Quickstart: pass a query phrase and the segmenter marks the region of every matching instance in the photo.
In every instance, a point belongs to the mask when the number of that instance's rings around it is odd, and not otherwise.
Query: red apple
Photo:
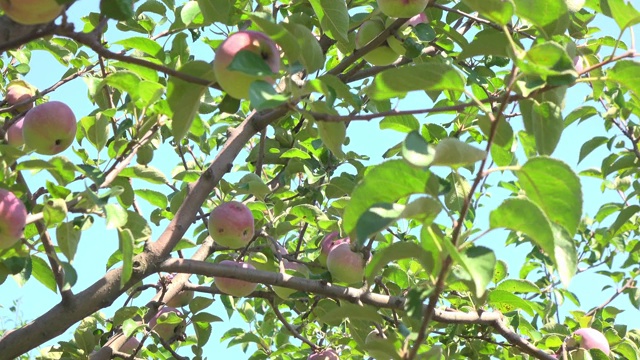
[[[373,18],[362,23],[356,36],[356,48],[359,49],[363,47],[385,30],[385,25],[381,18]],[[363,56],[364,59],[373,65],[382,66],[391,64],[397,60],[400,56],[389,46],[388,42],[385,42]]]
[[[300,277],[309,278],[309,269],[304,264],[300,263],[283,260],[285,269],[285,272],[289,275]],[[293,293],[298,291],[293,289],[283,287],[273,286],[274,291],[280,298],[284,299],[288,299]]]
[[[72,110],[64,103],[57,101],[52,101],[39,105],[32,109],[25,115],[23,129],[24,140],[27,147],[42,155],[55,155],[67,149],[74,141],[77,127],[76,118]]]
[[[0,249],[5,249],[10,247],[20,240],[23,235],[23,230],[25,226],[27,214],[26,208],[22,202],[11,192],[4,189],[0,189]]]
[[[607,355],[611,354],[610,347],[606,338],[603,333],[595,329],[591,328],[582,328],[577,330],[573,333],[572,337],[569,341],[570,346],[574,345],[586,350],[594,349],[598,349],[602,351]]]
[[[336,232],[332,232],[324,237],[321,243],[320,250],[320,254],[318,260],[322,266],[326,266],[326,260],[329,253],[334,247],[340,244],[344,243],[348,243],[350,242],[349,238],[338,239],[340,233]]]
[[[260,76],[248,74],[243,72],[229,69],[229,67],[237,53],[243,50],[249,51],[259,55],[266,63],[273,73],[277,73],[280,68],[280,53],[274,41],[266,35],[260,32],[247,30],[237,32],[231,35],[217,48],[213,66],[216,79],[221,88],[229,95],[237,99],[245,99],[249,97],[249,90],[251,83],[257,80],[263,80],[273,82],[273,79],[268,76]]]
[[[174,337],[175,334],[183,332],[184,327],[186,324],[184,320],[180,323],[165,323],[161,321],[167,320],[173,313],[182,319],[183,315],[178,309],[168,306],[164,306],[151,318],[148,325],[153,330],[163,339],[167,341]]]
[[[340,360],[340,359],[336,352],[332,349],[327,349],[314,353],[309,356],[307,360]]]
[[[363,255],[352,251],[349,243],[343,243],[334,247],[330,252],[327,258],[327,267],[332,276],[333,279],[349,284],[359,283],[363,280],[365,264]]]
[[[31,25],[47,23],[51,22],[60,15],[64,7],[55,0],[0,0],[0,7],[10,19],[20,24]]]
[[[17,80],[10,83],[7,88],[6,100],[8,105],[12,106],[18,104],[31,98],[35,93],[34,89],[25,82],[21,80]],[[25,104],[17,107],[16,110],[19,113],[25,112],[33,107],[33,102],[29,102]]]
[[[15,147],[19,147],[24,145],[24,139],[22,130],[24,122],[24,118],[20,118],[20,119],[12,124],[7,131],[7,140],[8,144]]]
[[[377,0],[378,6],[382,13],[390,17],[401,18],[410,18],[424,11],[429,1],[430,0]]]
[[[237,297],[243,297],[252,293],[256,288],[258,284],[246,281],[223,277],[217,276],[219,277],[214,277],[214,283],[219,290],[229,295]],[[236,262],[229,260],[224,260],[219,263],[222,265],[239,268],[250,269],[256,270],[252,265],[244,262]]]
[[[213,209],[208,220],[208,228],[210,235],[215,242],[221,245],[234,249],[245,247],[250,242],[254,235],[254,219],[253,215],[247,206],[242,203],[235,201],[231,201],[220,205]]]

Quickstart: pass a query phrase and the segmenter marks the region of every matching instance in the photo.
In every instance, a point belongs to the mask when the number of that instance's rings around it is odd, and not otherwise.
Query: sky
[[[98,218],[92,228],[83,235],[74,266],[82,271],[74,288],[76,291],[86,288],[105,273],[103,265],[118,246],[117,231],[105,229],[102,221]],[[6,308],[15,301],[19,307],[18,313],[24,321],[33,319],[59,301],[59,297],[32,278],[22,289],[10,278],[1,286],[0,302],[6,309],[0,309],[0,327],[13,328],[13,316]],[[348,131],[350,142],[344,150],[370,155],[370,165],[382,162],[382,153],[405,138],[405,134],[389,130],[379,130],[379,119],[368,122],[351,122]],[[604,132],[601,120],[593,118],[583,123],[571,125],[565,132],[558,148],[552,156],[564,160],[577,171],[600,166],[599,162],[606,153],[603,149],[597,150],[581,163],[577,165],[578,153],[581,145],[587,140]],[[25,79],[40,89],[49,87],[63,76],[66,69],[45,52],[33,52],[30,72]],[[599,291],[608,282],[604,276],[583,274],[576,277],[568,289],[577,293],[583,302],[582,311],[603,303],[613,291]],[[51,100],[64,101],[71,105],[78,119],[90,113],[94,109],[87,97],[87,89],[83,80],[79,79],[63,86],[50,95]],[[520,266],[516,259],[524,259],[528,247],[503,247],[506,232],[495,231],[483,238],[480,243],[495,250],[499,259],[509,259],[509,265],[515,277]],[[250,328],[237,314],[227,323],[213,323],[214,329],[207,348],[210,353],[236,359],[246,358],[239,346],[227,349],[226,344],[219,344],[217,339],[230,327]],[[600,180],[581,177],[585,199],[584,216],[594,216],[600,204],[611,201],[620,202],[616,192],[600,192]],[[589,92],[588,85],[579,84],[569,90],[565,114],[580,105]],[[152,164],[168,175],[180,159],[171,154],[170,150],[160,150]],[[97,1],[79,0],[70,10],[69,19],[79,24],[79,18],[91,11],[97,11]],[[422,107],[424,94],[411,94],[398,109],[414,109]],[[602,18],[598,24],[603,31],[617,38],[619,28],[612,20]],[[51,177],[45,172],[32,176],[25,176],[32,189]],[[495,198],[484,203],[487,208],[495,208],[506,194],[494,188]],[[611,304],[630,312],[637,311],[632,308],[624,295]],[[213,55],[210,50],[191,51],[199,60],[211,61]],[[489,211],[478,212],[477,225],[487,228]],[[210,311],[226,320],[226,313],[218,300]],[[127,300],[123,296],[110,308],[103,311],[108,317]],[[427,121],[441,122],[447,120],[447,116],[418,117],[422,124]],[[154,294],[147,291],[135,301],[134,305],[144,305]],[[640,329],[640,321],[637,316],[625,316],[630,325]],[[71,338],[73,327],[68,332],[47,345]],[[148,215],[152,208],[141,199],[142,211]],[[562,309],[563,316],[576,307],[569,304]],[[501,179],[499,173],[494,173],[489,180],[494,183]],[[157,238],[163,229],[153,227],[153,239]],[[106,39],[113,41],[118,39],[111,31]],[[74,154],[69,150],[62,154],[74,158]],[[517,130],[521,121],[511,121]],[[149,277],[147,282],[155,282],[157,278]],[[524,159],[523,152],[519,149],[519,158]],[[629,42],[628,31],[623,40]],[[108,26],[116,28],[112,20]],[[245,158],[241,154],[237,159],[241,161]],[[230,175],[227,179],[234,179],[235,175]],[[184,356],[191,353],[185,349]],[[192,232],[187,232],[186,237],[191,236]],[[132,37],[137,34],[125,34]],[[148,186],[142,183],[137,186]],[[371,141],[373,135],[376,141]]]

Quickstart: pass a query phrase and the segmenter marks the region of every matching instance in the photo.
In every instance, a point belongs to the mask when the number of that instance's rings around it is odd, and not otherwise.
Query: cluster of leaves
[[[607,304],[560,317],[560,306],[567,300],[580,308],[584,293],[568,290],[573,276],[609,276],[612,300],[624,293],[634,308],[640,308],[640,293],[635,287],[639,259],[637,185],[640,83],[640,64],[634,61],[633,45],[600,33],[593,20],[612,17],[622,34],[640,21],[640,13],[622,0],[587,0],[584,8],[573,13],[562,0],[494,0],[432,1],[425,11],[430,22],[415,26],[405,41],[406,55],[393,66],[374,67],[362,60],[363,50],[355,50],[355,29],[370,16],[376,1],[244,1],[102,0],[99,13],[87,13],[80,32],[63,22],[9,50],[0,60],[5,83],[29,74],[32,51],[46,51],[68,70],[57,84],[37,97],[81,77],[95,109],[81,117],[73,150],[44,160],[0,142],[0,184],[22,198],[31,214],[22,243],[0,252],[0,283],[11,276],[21,284],[35,280],[62,296],[61,308],[0,340],[0,352],[19,356],[80,321],[72,340],[45,350],[44,359],[85,358],[119,332],[146,340],[137,357],[165,359],[180,354],[206,358],[205,346],[215,338],[253,351],[250,359],[303,359],[319,347],[337,348],[345,359],[363,359],[375,352],[391,359],[474,359],[540,357],[562,350],[565,338],[577,328],[591,326],[604,332],[616,358],[640,359],[640,333],[618,322],[620,310]],[[109,319],[94,311],[122,296],[143,298],[152,274],[163,269],[165,257],[185,253],[206,265],[237,257],[276,268],[282,258],[307,264],[313,275],[300,286],[282,279],[264,281],[255,294],[241,299],[219,294],[210,285],[216,268],[177,268],[196,275],[199,294],[186,308],[187,337],[168,345],[143,325],[157,308],[124,306]],[[215,50],[227,34],[238,28],[259,30],[271,36],[282,50],[283,69],[276,87],[262,81],[252,85],[250,100],[235,100],[217,89],[209,59],[200,59],[201,49]],[[332,276],[316,261],[322,237],[338,230],[370,259],[364,274],[368,292],[322,290]],[[210,246],[205,213],[223,201],[244,200],[256,218],[257,237],[240,252]],[[105,265],[109,272],[87,291],[74,294],[77,270],[73,262],[84,233],[97,221],[104,222],[116,250]],[[368,155],[343,150],[352,121],[379,119],[379,132],[365,135],[373,139],[391,132],[403,133],[404,140],[386,151],[382,163],[370,165]],[[551,156],[562,142],[572,142],[575,125],[588,120],[593,127],[602,124],[608,135],[591,138],[580,148],[579,159],[605,151],[600,168],[577,172],[568,164]],[[584,216],[581,176],[595,178],[622,197],[602,204],[593,218]],[[252,327],[217,333],[210,323],[223,321],[221,314],[211,314],[212,295],[222,300],[229,316],[236,311]],[[247,56],[233,62],[234,69],[255,75],[266,67],[262,60]],[[565,103],[578,83],[591,87],[583,106],[565,110]],[[153,300],[168,300],[186,283],[183,278],[160,290]],[[44,170],[49,174],[36,191],[28,189],[26,173]],[[274,284],[300,289],[291,299],[281,300],[269,288]],[[528,249],[521,259],[499,258],[509,244]],[[154,153],[176,164],[170,174],[163,173],[152,160]],[[387,338],[373,345],[364,342],[368,332],[383,329]],[[251,281],[256,273],[239,271],[231,276]],[[488,235],[507,234],[503,241],[486,241]],[[289,252],[283,256],[274,251],[274,241]],[[235,159],[234,176],[222,178]],[[6,116],[1,134],[16,120]],[[159,239],[152,239],[152,227],[163,231]],[[166,321],[179,324],[176,315]],[[482,316],[499,314],[489,321]]]

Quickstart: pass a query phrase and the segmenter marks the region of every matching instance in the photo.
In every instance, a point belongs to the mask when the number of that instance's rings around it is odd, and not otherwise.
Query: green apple
[[[31,25],[49,23],[59,16],[64,8],[64,6],[59,4],[56,0],[0,0],[0,7],[10,19],[18,23],[26,25]]]
[[[246,246],[250,242],[254,235],[254,219],[253,215],[247,206],[242,203],[235,201],[231,201],[220,205],[212,210],[208,220],[208,228],[210,235],[215,242],[221,245],[234,249],[238,249]]]
[[[309,278],[309,269],[304,264],[300,263],[283,260],[284,264],[285,272],[289,275],[300,277]],[[274,291],[280,298],[284,299],[288,299],[296,290],[288,288],[283,287],[273,286]]]
[[[330,252],[327,258],[327,267],[333,278],[335,280],[349,284],[361,283],[364,275],[365,262],[362,254],[352,251],[349,243],[343,243],[334,247]]]
[[[181,291],[180,293],[176,294],[173,298],[166,302],[166,305],[171,307],[175,307],[175,308],[187,306],[193,299],[194,297],[194,292],[192,291]]]
[[[74,141],[77,127],[76,118],[72,110],[64,103],[57,101],[52,101],[39,105],[27,112],[24,118],[23,133],[25,145],[39,154],[46,155],[55,155],[67,149]]]
[[[428,18],[425,14],[421,12],[421,13],[412,17],[399,28],[394,35],[390,36],[387,40],[388,45],[399,55],[403,56],[407,52],[403,44],[405,39],[410,35],[410,30],[407,29],[410,27],[414,27],[419,24],[428,22]],[[387,27],[391,26],[396,19],[394,18],[388,18],[385,22],[385,26]]]
[[[378,18],[373,18],[375,19],[368,20],[362,23],[358,30],[356,37],[356,49],[362,48],[379,35],[385,28],[384,21]],[[362,57],[367,61],[373,65],[380,66],[389,65],[398,60],[399,56],[389,45],[387,42],[385,42]]]
[[[259,55],[266,63],[273,73],[277,73],[280,68],[280,52],[274,41],[266,35],[260,32],[247,30],[237,32],[229,36],[216,50],[214,62],[214,71],[216,79],[221,88],[229,95],[237,99],[248,99],[250,84],[257,80],[261,80],[273,82],[273,79],[268,76],[260,76],[248,74],[243,72],[229,69],[229,67],[237,53],[244,50],[252,52]]]
[[[184,319],[180,322],[166,321],[174,314],[183,319],[183,314],[177,309],[172,307],[164,306],[151,318],[148,325],[153,330],[164,340],[168,341],[174,337],[174,335],[182,333],[186,324]]]
[[[214,283],[220,291],[226,294],[237,297],[244,297],[252,293],[256,288],[258,284],[246,281],[223,277],[217,275],[214,279]],[[219,264],[231,267],[255,270],[255,267],[247,263],[241,261],[237,262],[229,260],[222,260]]]
[[[148,165],[153,159],[154,154],[154,150],[153,146],[149,144],[146,144],[141,147],[138,150],[136,154],[136,160],[139,165]]]
[[[378,7],[382,13],[390,17],[399,18],[410,18],[424,11],[429,1],[430,0],[377,0]]]
[[[11,191],[4,189],[0,189],[0,249],[5,249],[11,247],[22,238],[24,229],[26,222],[27,213],[26,208],[22,202]]]

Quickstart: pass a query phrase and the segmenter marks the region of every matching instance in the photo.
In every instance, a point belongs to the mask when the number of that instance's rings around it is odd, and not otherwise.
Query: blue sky
[[[102,220],[98,219],[91,230],[83,234],[74,266],[81,270],[75,290],[83,289],[103,275],[107,258],[118,248],[117,231],[105,229]],[[389,130],[379,130],[378,120],[369,122],[351,122],[348,132],[351,141],[345,150],[369,155],[371,165],[383,162],[382,155],[388,148],[403,140],[405,134]],[[20,289],[13,280],[9,279],[2,285],[0,293],[0,304],[6,307],[17,299],[23,320],[31,320],[58,302],[59,297],[33,279]],[[581,124],[573,124],[565,131],[559,147],[554,154],[578,171],[591,167],[600,167],[599,161],[606,153],[602,148],[577,165],[579,148],[586,140],[604,133],[601,119],[593,118]],[[41,89],[47,88],[61,78],[65,69],[47,53],[39,51],[33,53],[30,72],[26,79],[31,83]],[[612,291],[599,291],[607,282],[607,278],[599,275],[584,275],[576,277],[569,288],[578,294],[583,304],[582,310],[586,310],[603,302],[611,295]],[[92,111],[93,107],[87,97],[87,88],[82,80],[78,79],[62,87],[50,95],[51,100],[64,101],[71,106],[79,119]],[[502,245],[507,232],[496,231],[483,238],[481,243],[494,249],[499,259],[508,259],[512,275],[516,276],[520,266],[517,259],[523,259],[528,250],[525,246],[506,248]],[[600,190],[600,181],[582,177],[585,200],[584,214],[592,217],[603,202],[620,202],[616,192],[608,191],[603,194]],[[235,315],[231,321],[223,324],[215,323],[209,346],[211,353],[237,359],[246,358],[239,346],[227,349],[226,344],[220,345],[217,339],[230,327],[250,328],[239,316]],[[168,149],[156,154],[156,158],[151,164],[167,174],[180,162]],[[589,92],[588,85],[578,84],[568,91],[566,112],[581,105],[582,101]],[[80,27],[79,17],[91,11],[97,11],[97,1],[80,0],[72,8],[68,18]],[[424,107],[424,94],[412,94],[402,102],[400,109],[413,109]],[[601,30],[617,38],[618,27],[612,20],[603,18],[598,23]],[[44,172],[33,176],[25,176],[32,189],[51,177]],[[495,197],[485,201],[485,209],[495,208],[506,194],[495,188]],[[1,324],[4,329],[14,327],[7,309],[0,309]],[[478,227],[487,228],[489,211],[478,212]],[[634,312],[625,296],[613,302],[614,306]],[[192,51],[198,59],[210,61],[213,55],[210,50]],[[228,318],[221,304],[218,300],[210,311],[224,318]],[[448,120],[448,116],[417,117],[422,123],[429,121],[438,122]],[[135,301],[134,305],[143,305],[154,295],[148,291]],[[126,300],[123,296],[110,308],[104,311],[108,317]],[[151,209],[144,201],[140,201],[144,213],[149,214]],[[496,183],[500,178],[499,172],[491,175],[490,182]],[[157,238],[163,229],[153,227],[153,238]],[[521,129],[521,121],[515,119],[512,123],[515,129]],[[57,340],[68,340],[72,329]],[[562,310],[563,315],[575,307],[569,305]],[[620,319],[630,321],[638,316],[624,316]],[[117,40],[111,31],[107,37],[109,41]],[[63,155],[76,158],[70,150]],[[628,324],[640,329],[640,322]],[[525,159],[521,149],[518,153],[520,159]],[[147,282],[155,282],[156,278],[150,277]],[[622,39],[629,42],[628,33]],[[138,187],[147,186],[143,183],[136,183]],[[191,352],[186,348],[183,354],[187,355]],[[114,30],[115,24],[110,21],[110,27]],[[236,174],[227,179],[235,179]],[[238,159],[245,159],[241,154]]]

